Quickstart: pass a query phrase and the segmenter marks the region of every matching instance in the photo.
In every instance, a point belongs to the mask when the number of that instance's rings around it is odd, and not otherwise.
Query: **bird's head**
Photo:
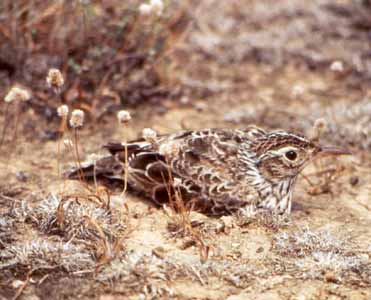
[[[262,136],[257,139],[254,144],[254,150],[258,159],[258,168],[263,177],[273,183],[277,183],[288,178],[295,178],[311,160],[319,156],[330,155],[334,155],[351,154],[347,151],[339,148],[331,147],[325,147],[321,145],[316,141],[308,139],[302,136],[292,134],[284,132],[273,132]]]

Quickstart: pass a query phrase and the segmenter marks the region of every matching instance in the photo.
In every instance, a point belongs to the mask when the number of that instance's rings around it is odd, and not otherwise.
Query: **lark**
[[[186,131],[158,137],[150,141],[142,139],[130,142],[126,145],[119,143],[110,143],[104,146],[110,154],[97,161],[93,173],[93,166],[88,164],[82,168],[86,178],[94,176],[111,180],[122,180],[125,167],[125,148],[127,152],[128,162],[127,175],[128,185],[133,189],[142,193],[160,205],[167,203],[178,194],[182,200],[190,208],[209,215],[221,215],[233,213],[241,209],[267,209],[279,214],[289,214],[291,210],[293,190],[298,176],[308,163],[319,156],[348,154],[350,153],[339,148],[321,146],[317,140],[283,131],[277,131],[267,132],[260,128],[253,126],[243,129],[207,129],[195,131]],[[68,175],[73,178],[77,176],[78,172],[74,170]]]

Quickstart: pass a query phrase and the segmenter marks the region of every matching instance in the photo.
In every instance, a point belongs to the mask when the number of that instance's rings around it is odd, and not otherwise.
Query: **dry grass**
[[[1,174],[0,203],[0,296],[6,299],[32,296],[69,299],[98,297],[102,294],[139,299],[254,299],[271,292],[284,299],[302,299],[299,290],[319,290],[318,294],[304,295],[315,299],[340,298],[368,299],[370,295],[371,264],[369,204],[370,95],[369,91],[370,65],[366,58],[369,26],[368,12],[360,1],[347,1],[335,4],[330,1],[299,2],[285,0],[277,7],[272,7],[271,1],[202,1],[197,8],[194,1],[168,1],[163,16],[144,19],[138,13],[139,1],[15,1],[5,0],[0,3],[0,94],[1,98],[15,82],[29,88],[34,97],[19,108],[0,106],[2,127],[0,163],[10,167]],[[243,211],[236,215],[215,219],[192,212],[183,200],[179,190],[170,188],[175,182],[171,177],[168,190],[171,205],[163,210],[149,209],[150,204],[127,193],[124,198],[102,189],[97,181],[94,188],[83,181],[81,190],[75,192],[52,172],[57,156],[55,138],[69,134],[65,119],[57,121],[57,109],[62,103],[86,111],[86,126],[80,130],[78,138],[78,159],[70,147],[62,155],[61,163],[83,159],[88,148],[90,153],[111,138],[122,138],[122,133],[112,126],[117,110],[130,107],[134,120],[124,135],[131,139],[145,127],[152,127],[162,133],[184,128],[217,127],[242,127],[254,123],[268,129],[284,128],[308,135],[316,118],[324,118],[329,123],[321,141],[351,148],[355,157],[342,162],[322,161],[306,176],[308,183],[299,182],[294,197],[295,208],[290,219],[264,212],[252,215]],[[66,77],[58,97],[46,86],[45,77],[50,67],[58,67]],[[342,61],[345,70],[333,72],[330,67],[334,61]],[[10,130],[15,131],[16,116],[20,116],[18,139],[13,139]],[[23,170],[27,176],[14,176]]]
[[[206,262],[208,258],[209,251],[209,247],[205,242],[202,232],[195,226],[191,219],[192,203],[185,203],[180,189],[175,182],[173,177],[173,173],[171,165],[167,156],[165,154],[165,158],[167,161],[167,167],[168,173],[166,177],[168,179],[167,181],[163,175],[163,180],[167,187],[167,193],[169,201],[169,205],[172,211],[167,211],[167,215],[170,219],[168,226],[169,231],[173,233],[175,237],[176,236],[189,237],[191,239],[185,242],[183,248],[185,249],[193,245],[197,245],[199,249],[200,259],[202,262]]]
[[[151,16],[144,18],[139,13],[138,8],[141,1],[124,2],[113,0],[103,4],[91,0],[84,3],[77,1],[63,1],[55,2],[35,1],[31,2],[20,0],[15,2],[6,0],[1,3],[2,18],[0,22],[0,38],[7,46],[0,49],[0,60],[9,71],[15,81],[19,81],[33,90],[34,96],[30,105],[38,114],[54,118],[57,114],[53,111],[60,105],[60,101],[75,108],[81,108],[89,113],[89,118],[99,119],[116,107],[134,105],[148,101],[157,102],[162,98],[174,94],[166,86],[171,83],[169,56],[177,43],[183,40],[191,19],[185,10],[186,4],[175,1],[167,3],[162,16]],[[66,81],[57,96],[45,86],[45,78],[49,68],[59,68],[66,77]],[[5,91],[10,87],[10,81],[2,81],[0,90]],[[96,77],[100,73],[105,75]]]
[[[303,278],[310,279],[324,279],[333,282],[346,282],[363,285],[369,282],[368,278],[371,270],[368,252],[361,249],[349,239],[339,237],[328,231],[317,231],[306,228],[306,229],[288,233],[284,232],[278,234],[274,237],[273,250],[282,257],[282,264],[288,266],[297,275]]]

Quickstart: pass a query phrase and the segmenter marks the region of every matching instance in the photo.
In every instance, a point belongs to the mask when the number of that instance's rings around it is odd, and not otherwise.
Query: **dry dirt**
[[[212,218],[192,212],[189,217],[193,227],[188,231],[176,222],[180,219],[170,211],[157,207],[139,196],[111,189],[110,207],[82,199],[68,201],[58,210],[61,199],[69,195],[86,196],[90,193],[85,184],[60,179],[57,172],[58,141],[45,139],[45,130],[59,127],[58,119],[46,120],[30,108],[22,111],[16,146],[9,137],[2,148],[0,182],[0,299],[148,299],[294,299],[371,299],[371,119],[370,56],[365,54],[370,48],[371,19],[370,6],[361,6],[360,1],[284,1],[278,6],[275,1],[233,1],[227,6],[214,1],[205,1],[194,13],[201,20],[190,31],[184,43],[179,44],[173,54],[174,79],[185,90],[179,101],[163,98],[159,107],[144,103],[130,109],[133,119],[128,130],[120,128],[113,113],[96,122],[92,122],[93,116],[79,132],[80,152],[85,159],[90,153],[104,152],[99,147],[108,141],[139,137],[143,128],[150,127],[161,133],[209,127],[240,128],[254,123],[267,129],[280,128],[310,135],[315,119],[324,118],[329,125],[322,138],[323,143],[345,146],[354,154],[348,157],[329,158],[308,166],[295,189],[293,210],[290,218],[284,219],[269,215]],[[62,145],[61,150],[63,167],[74,161],[71,152]],[[335,59],[344,62],[345,71],[333,71],[329,67]],[[5,111],[2,107],[1,121],[3,125]]]

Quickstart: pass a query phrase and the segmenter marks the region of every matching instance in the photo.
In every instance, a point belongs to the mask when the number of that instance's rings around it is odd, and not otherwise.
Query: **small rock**
[[[326,272],[326,273],[324,277],[325,281],[328,282],[336,283],[338,281],[336,277],[336,274],[334,272],[330,271]]]
[[[224,232],[224,234],[226,230],[225,225],[223,222],[218,222],[216,226],[216,233],[219,233]]]
[[[221,219],[223,223],[224,223],[226,228],[233,228],[234,226],[234,220],[232,216],[222,216]]]
[[[234,248],[236,248],[240,247],[241,244],[239,243],[233,243],[230,245]]]
[[[207,222],[208,221],[208,217],[202,214],[195,211],[191,211],[190,214],[190,218],[192,226],[193,227],[197,227]]]
[[[206,111],[208,107],[207,103],[199,102],[198,102],[194,104],[194,108],[198,111],[200,112],[202,111]]]
[[[265,250],[264,249],[263,247],[259,247],[256,251],[256,253],[261,253]]]
[[[196,241],[192,239],[186,239],[180,247],[180,249],[185,250],[191,247],[196,245]]]
[[[330,70],[334,72],[340,72],[340,73],[344,71],[344,65],[342,61],[337,60],[337,61],[332,62],[332,64],[330,66]]]
[[[17,171],[16,173],[16,177],[18,181],[25,182],[28,180],[28,176],[25,172],[21,171]]]
[[[232,216],[222,216],[217,224],[216,231],[218,232],[222,232],[228,234],[229,234],[231,230],[234,226],[234,221]]]
[[[359,182],[359,177],[357,176],[352,176],[349,181],[349,182],[352,186],[356,186]]]
[[[190,98],[187,96],[182,96],[180,100],[180,103],[186,105],[184,104],[189,104],[190,102]]]
[[[152,250],[152,254],[159,258],[164,259],[166,255],[166,252],[164,248],[162,247],[157,247],[153,249]]]

